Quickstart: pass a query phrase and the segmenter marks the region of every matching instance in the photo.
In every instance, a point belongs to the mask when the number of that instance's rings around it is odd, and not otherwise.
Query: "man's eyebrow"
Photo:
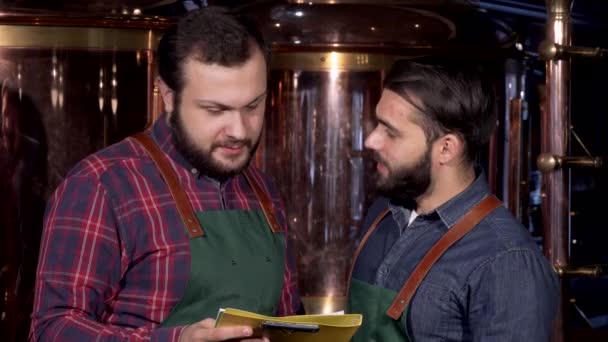
[[[391,130],[396,132],[400,131],[397,128],[385,120],[382,119],[377,117],[377,121]]]
[[[219,102],[208,100],[196,100],[196,104],[200,106],[211,107],[217,107],[222,110],[234,110],[235,108],[231,106]],[[249,106],[257,102],[261,99],[266,96],[267,92],[266,91],[256,97],[246,105],[244,107]]]
[[[267,95],[267,91],[263,92],[263,93],[259,95],[246,105],[251,105],[257,102],[263,98]]]
[[[216,107],[221,110],[230,110],[235,109],[232,107],[218,102],[206,100],[197,100],[195,101],[198,106],[205,107]]]

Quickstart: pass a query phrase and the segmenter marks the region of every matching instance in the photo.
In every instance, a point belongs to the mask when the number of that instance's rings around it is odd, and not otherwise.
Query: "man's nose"
[[[225,132],[228,136],[234,139],[241,140],[246,138],[246,129],[245,122],[242,114],[237,110],[235,110],[230,113],[229,120],[226,125]]]
[[[376,133],[376,129],[374,129],[367,137],[365,140],[364,145],[367,149],[376,150],[378,150],[380,146],[380,140]]]

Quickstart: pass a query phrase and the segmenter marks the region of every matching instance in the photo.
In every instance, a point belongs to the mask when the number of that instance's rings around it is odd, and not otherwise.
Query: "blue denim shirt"
[[[401,321],[413,341],[548,341],[559,302],[559,288],[556,274],[526,230],[505,207],[501,206],[486,217],[468,234],[450,248],[435,264],[418,289]],[[371,207],[365,220],[363,235],[379,213],[388,206],[391,212],[382,222],[363,248],[356,262],[353,277],[379,287],[399,291],[414,268],[428,250],[463,216],[490,192],[482,174],[464,191],[429,214],[419,216],[408,226],[409,210],[393,205],[387,198],[380,198]]]

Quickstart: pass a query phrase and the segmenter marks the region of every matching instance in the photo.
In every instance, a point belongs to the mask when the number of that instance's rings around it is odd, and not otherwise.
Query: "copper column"
[[[570,173],[568,169],[558,169],[553,172],[543,174],[543,198],[542,205],[543,217],[544,253],[555,267],[566,267],[569,262],[568,246],[570,225],[569,205],[570,195]],[[546,62],[547,108],[542,114],[541,123],[541,152],[559,155],[568,155],[570,119],[570,60],[550,60]],[[571,46],[571,24],[570,11],[573,0],[546,0],[548,12],[547,23],[547,40],[564,46]],[[563,310],[560,309],[556,322],[553,341],[563,341]]]

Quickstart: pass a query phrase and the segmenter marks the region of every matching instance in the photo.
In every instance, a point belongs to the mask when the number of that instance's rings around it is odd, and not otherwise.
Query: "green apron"
[[[383,341],[388,342],[399,341],[407,342],[411,341],[406,330],[406,326],[407,308],[402,314],[399,320],[394,320],[386,314],[387,309],[390,307],[398,293],[395,291],[371,285],[367,283],[353,278],[350,283],[348,302],[348,313],[358,313],[363,315],[363,322],[361,326],[353,337],[351,342],[370,342],[374,341],[379,342]]]
[[[142,132],[132,136],[138,141],[155,163],[168,186],[183,221],[183,227],[174,227],[183,230],[189,240],[191,261],[189,278],[184,295],[160,326],[164,327],[190,325],[204,319],[216,317],[220,308],[233,308],[255,312],[265,315],[276,315],[281,294],[285,267],[285,235],[273,212],[271,199],[247,168],[242,174],[254,192],[262,210],[217,210],[194,213],[186,195],[165,155],[151,138]]]
[[[351,342],[365,342],[396,341],[411,342],[406,330],[406,325],[407,309],[403,311],[398,320],[393,319],[386,314],[387,311],[394,301],[399,292],[388,289],[372,285],[356,279],[352,277],[352,275],[357,258],[364,245],[377,228],[382,220],[390,211],[384,210],[374,221],[363,238],[354,255],[349,276],[348,297],[348,301],[347,305],[349,313],[357,313],[363,315],[363,321],[361,326],[353,337]]]
[[[191,266],[189,279],[184,296],[161,325],[165,327],[187,325],[197,322],[205,318],[215,318],[219,308],[235,308],[272,316],[276,314],[283,284],[284,264],[284,233],[272,233],[261,210],[248,211],[238,210],[224,210],[222,211],[197,212],[200,223],[204,223],[205,235],[190,239]]]

